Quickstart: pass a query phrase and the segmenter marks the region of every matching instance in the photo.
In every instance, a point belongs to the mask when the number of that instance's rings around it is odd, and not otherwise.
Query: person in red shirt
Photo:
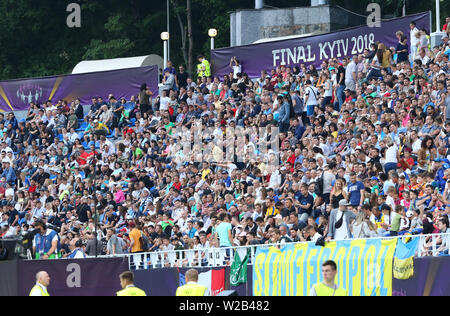
[[[126,134],[132,134],[134,131],[134,129],[130,127],[124,127],[123,132],[123,137],[125,140]]]
[[[37,184],[36,184],[35,180],[31,180],[30,183],[30,187],[29,185],[28,191],[29,193],[33,193],[35,192],[37,188]]]
[[[296,148],[293,154],[288,158],[287,162],[290,163],[291,166],[290,171],[293,172],[293,169],[295,165],[295,161],[300,155],[301,154],[300,149]]]
[[[77,160],[78,164],[81,166],[86,165],[87,163],[87,159],[88,159],[90,155],[89,153],[85,151],[84,147],[80,147],[80,154]]]
[[[447,16],[446,19],[444,26],[443,24],[443,28],[442,31],[445,32],[446,32],[449,27],[450,23],[450,16]]]
[[[179,180],[179,176],[177,175],[174,176],[173,184],[172,186],[179,191],[180,191],[182,183],[181,185],[181,182]]]

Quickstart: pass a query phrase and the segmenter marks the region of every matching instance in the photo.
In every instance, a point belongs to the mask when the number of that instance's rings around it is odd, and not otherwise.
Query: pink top
[[[120,203],[126,199],[124,194],[122,190],[120,190],[115,193],[115,201],[116,203]]]

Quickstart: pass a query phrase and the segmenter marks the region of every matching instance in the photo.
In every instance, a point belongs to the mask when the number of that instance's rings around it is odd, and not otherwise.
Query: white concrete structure
[[[76,65],[71,74],[77,74],[94,72],[115,70],[156,65],[160,68],[163,68],[164,61],[163,58],[157,55],[149,55],[143,56],[124,58],[122,58],[99,60],[82,61]]]

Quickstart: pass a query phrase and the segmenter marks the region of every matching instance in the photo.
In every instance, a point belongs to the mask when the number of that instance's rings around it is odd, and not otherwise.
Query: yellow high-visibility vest
[[[122,290],[117,292],[117,296],[146,296],[146,292],[134,286],[129,286]]]
[[[314,285],[314,288],[317,296],[348,296],[348,294],[347,290],[337,287],[339,288],[335,289],[329,287],[322,283],[318,283]]]
[[[177,289],[176,294],[176,296],[204,296],[208,288],[204,286],[199,284],[187,284],[182,286],[181,286]]]
[[[41,296],[50,296],[47,290],[42,288],[42,287],[36,284],[31,290],[29,296],[31,296],[31,293],[36,290],[39,290],[41,292]]]
[[[208,61],[205,59],[203,59],[202,63],[205,67],[204,76],[209,77],[211,76],[211,69],[209,61]]]

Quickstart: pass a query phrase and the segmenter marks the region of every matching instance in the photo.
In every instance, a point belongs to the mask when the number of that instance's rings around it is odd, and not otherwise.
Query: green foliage
[[[108,0],[38,0],[1,0],[0,5],[0,80],[70,73],[75,65],[81,60],[126,57],[154,54],[162,55],[162,45],[159,34],[166,30],[166,1],[130,0],[126,1]],[[194,43],[194,56],[201,53],[209,54],[209,38],[206,31],[212,27],[217,29],[216,47],[229,47],[230,35],[229,28],[230,24],[229,13],[239,9],[253,9],[255,0],[191,0]],[[171,5],[170,34],[171,58],[176,65],[184,62],[181,46],[181,34],[175,10]],[[81,6],[82,27],[70,29],[66,25],[66,5],[72,2],[78,2]],[[370,0],[331,0],[332,4],[340,5],[362,14],[366,14],[365,9]],[[434,1],[423,1],[407,0],[407,14],[430,10],[434,10]],[[389,12],[398,16],[401,14],[402,0],[375,0],[382,5],[382,14]],[[279,8],[294,6],[309,6],[309,0],[265,0],[266,5]],[[175,0],[177,9],[186,27],[186,0]],[[441,6],[441,22],[450,12],[450,1],[442,1]]]

